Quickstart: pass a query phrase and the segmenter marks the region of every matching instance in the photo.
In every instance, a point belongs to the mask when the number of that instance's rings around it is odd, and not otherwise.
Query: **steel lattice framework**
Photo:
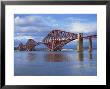
[[[97,35],[83,36],[83,33],[77,33],[79,34],[64,31],[60,30],[52,30],[52,31],[48,33],[48,35],[41,41],[43,42],[37,42],[33,39],[28,39],[27,43],[25,45],[22,43],[21,42],[17,48],[18,50],[23,51],[31,51],[35,50],[35,46],[42,44],[45,44],[47,47],[49,51],[57,51],[62,49],[64,45],[65,45],[71,41],[78,39],[78,40],[85,39],[89,39],[90,47],[91,50],[92,48],[92,38],[97,38]],[[81,46],[81,41],[79,41],[80,46],[79,49]]]
[[[34,51],[35,50],[35,46],[39,45],[38,44],[35,40],[31,39],[27,39],[29,40],[25,43],[27,44],[20,43],[18,47],[17,48],[18,50],[23,51]]]
[[[37,42],[32,39],[29,39],[26,44],[27,49],[26,47],[27,52],[28,51],[31,51],[35,50],[35,46],[37,45]]]
[[[48,47],[48,50],[53,51],[61,50],[63,46],[70,42],[71,41],[77,39],[77,34],[64,31],[58,30],[53,30],[43,39],[43,43]]]

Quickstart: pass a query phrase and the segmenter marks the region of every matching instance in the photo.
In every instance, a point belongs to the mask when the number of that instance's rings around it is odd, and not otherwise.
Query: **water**
[[[84,50],[84,52],[82,53],[80,53],[75,50],[65,50],[58,52],[41,51],[34,51],[30,52],[20,51],[15,51],[14,56],[14,75],[17,76],[96,76],[97,74],[97,51],[94,49],[92,53],[89,53],[88,50]]]

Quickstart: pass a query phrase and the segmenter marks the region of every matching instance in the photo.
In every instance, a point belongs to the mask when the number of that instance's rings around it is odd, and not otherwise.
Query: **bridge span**
[[[17,48],[18,50],[23,51],[31,51],[35,50],[35,46],[42,44],[46,45],[49,51],[61,51],[63,47],[63,46],[72,41],[77,39],[78,42],[77,47],[77,51],[81,52],[82,50],[83,52],[83,41],[84,39],[88,39],[89,41],[88,51],[91,52],[92,50],[92,38],[97,38],[97,35],[83,36],[83,33],[77,33],[79,34],[64,31],[58,30],[52,30],[52,31],[48,33],[48,35],[41,41],[43,42],[37,42],[33,40],[35,39],[29,39],[25,45],[24,46],[21,42]]]

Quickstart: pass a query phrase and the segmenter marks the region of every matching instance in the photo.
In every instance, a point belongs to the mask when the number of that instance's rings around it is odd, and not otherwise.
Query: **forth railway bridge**
[[[92,38],[97,38],[97,35],[93,35],[83,36],[83,33],[77,33],[79,34],[64,31],[60,30],[52,30],[52,31],[48,33],[48,35],[41,41],[43,42],[37,42],[33,39],[28,39],[27,43],[26,44],[20,43],[16,49],[22,51],[34,51],[36,46],[41,45],[39,44],[44,44],[48,49],[50,51],[61,51],[63,48],[63,46],[72,41],[77,39],[78,42],[77,47],[77,51],[81,52],[82,50],[83,52],[83,41],[84,39],[88,39],[89,44],[88,47],[88,51],[91,52],[92,50]]]

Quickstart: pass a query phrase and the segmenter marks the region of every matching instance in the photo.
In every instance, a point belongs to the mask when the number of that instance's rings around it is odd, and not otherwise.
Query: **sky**
[[[97,33],[97,15],[95,14],[15,14],[14,17],[14,40],[25,41],[30,38],[35,39],[37,41],[42,41],[44,37],[46,37],[47,34],[51,31],[55,29],[62,29],[60,30],[74,33],[83,33],[88,34],[93,33]]]

